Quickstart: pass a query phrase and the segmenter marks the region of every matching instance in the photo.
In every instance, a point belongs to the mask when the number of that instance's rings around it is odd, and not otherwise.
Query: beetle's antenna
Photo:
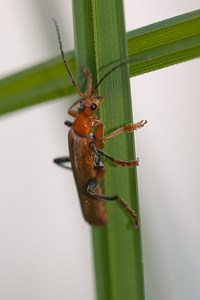
[[[57,33],[60,49],[62,58],[65,65],[67,71],[77,91],[80,95],[80,96],[84,97],[85,96],[84,93],[81,92],[78,87],[77,84],[74,79],[70,71],[66,60],[65,57],[62,45],[61,37],[58,24],[55,18],[52,18],[53,21],[55,25]]]
[[[114,71],[122,66],[127,64],[141,61],[146,60],[146,58],[141,58],[143,59],[134,59],[125,61],[117,65],[107,72],[100,80],[96,85],[92,91],[90,95],[91,96],[93,95],[96,90],[105,78],[107,77]]]

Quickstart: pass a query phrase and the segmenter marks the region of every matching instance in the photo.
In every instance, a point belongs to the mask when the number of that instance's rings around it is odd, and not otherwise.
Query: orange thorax
[[[73,124],[73,127],[74,129],[79,135],[87,137],[93,131],[92,128],[91,120],[90,116],[88,116],[83,113],[79,113],[79,114],[75,120]]]

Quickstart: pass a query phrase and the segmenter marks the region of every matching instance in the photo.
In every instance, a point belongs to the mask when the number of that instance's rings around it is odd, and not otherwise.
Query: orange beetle
[[[107,220],[105,206],[105,201],[117,200],[124,208],[133,219],[135,224],[135,228],[138,229],[138,220],[135,213],[121,197],[117,196],[107,196],[102,194],[100,183],[105,171],[105,167],[98,157],[102,156],[120,166],[138,166],[139,159],[128,161],[117,160],[117,159],[111,157],[100,150],[104,145],[104,141],[109,139],[125,131],[131,132],[144,126],[148,122],[143,120],[135,124],[127,124],[126,126],[119,128],[104,138],[104,125],[95,114],[99,107],[100,102],[104,100],[104,97],[94,94],[101,82],[112,72],[123,65],[132,62],[130,61],[126,61],[116,66],[106,73],[92,91],[92,76],[89,69],[81,68],[87,77],[87,88],[86,93],[82,93],[79,89],[70,71],[63,52],[61,39],[58,26],[55,20],[54,21],[58,36],[61,54],[68,73],[77,91],[81,97],[71,105],[68,110],[68,114],[76,119],[72,123],[66,120],[65,125],[70,127],[68,138],[69,146],[69,157],[63,157],[54,159],[55,163],[65,168],[70,168],[64,164],[70,161],[72,168],[81,204],[84,217],[86,221],[92,225],[96,225],[101,226],[105,225]],[[78,104],[80,105],[78,109],[73,108]]]

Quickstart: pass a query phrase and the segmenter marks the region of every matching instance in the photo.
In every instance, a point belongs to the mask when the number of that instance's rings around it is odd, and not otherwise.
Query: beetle
[[[130,61],[126,61],[119,64],[106,73],[92,90],[92,75],[89,69],[83,67],[82,70],[87,78],[87,84],[86,93],[81,92],[70,71],[64,55],[61,38],[58,25],[55,19],[53,19],[57,32],[62,59],[73,84],[81,97],[68,108],[68,114],[74,118],[74,122],[65,121],[65,125],[69,126],[70,128],[68,136],[69,150],[69,157],[62,157],[54,159],[54,162],[58,165],[69,169],[66,163],[71,162],[71,165],[77,188],[84,217],[87,222],[92,225],[103,226],[106,224],[107,220],[105,205],[105,201],[117,200],[131,217],[133,217],[135,229],[139,229],[139,222],[136,214],[120,196],[107,196],[102,194],[100,183],[105,171],[105,167],[100,159],[101,156],[111,161],[118,166],[138,166],[139,159],[127,161],[119,160],[109,156],[102,151],[105,141],[114,137],[122,132],[131,132],[144,126],[148,122],[143,120],[135,124],[128,124],[118,129],[106,136],[104,136],[104,123],[94,114],[98,109],[100,104],[104,99],[104,97],[99,95],[94,95],[97,89],[104,79],[115,70],[125,64],[130,63]],[[74,107],[79,104],[79,108],[74,110]]]

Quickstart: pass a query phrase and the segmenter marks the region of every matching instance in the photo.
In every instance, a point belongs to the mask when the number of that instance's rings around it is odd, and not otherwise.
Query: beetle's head
[[[94,114],[98,109],[99,105],[100,102],[104,100],[104,97],[96,95],[88,98],[82,98],[80,101],[80,106],[79,111],[84,113],[85,114],[89,116]]]

